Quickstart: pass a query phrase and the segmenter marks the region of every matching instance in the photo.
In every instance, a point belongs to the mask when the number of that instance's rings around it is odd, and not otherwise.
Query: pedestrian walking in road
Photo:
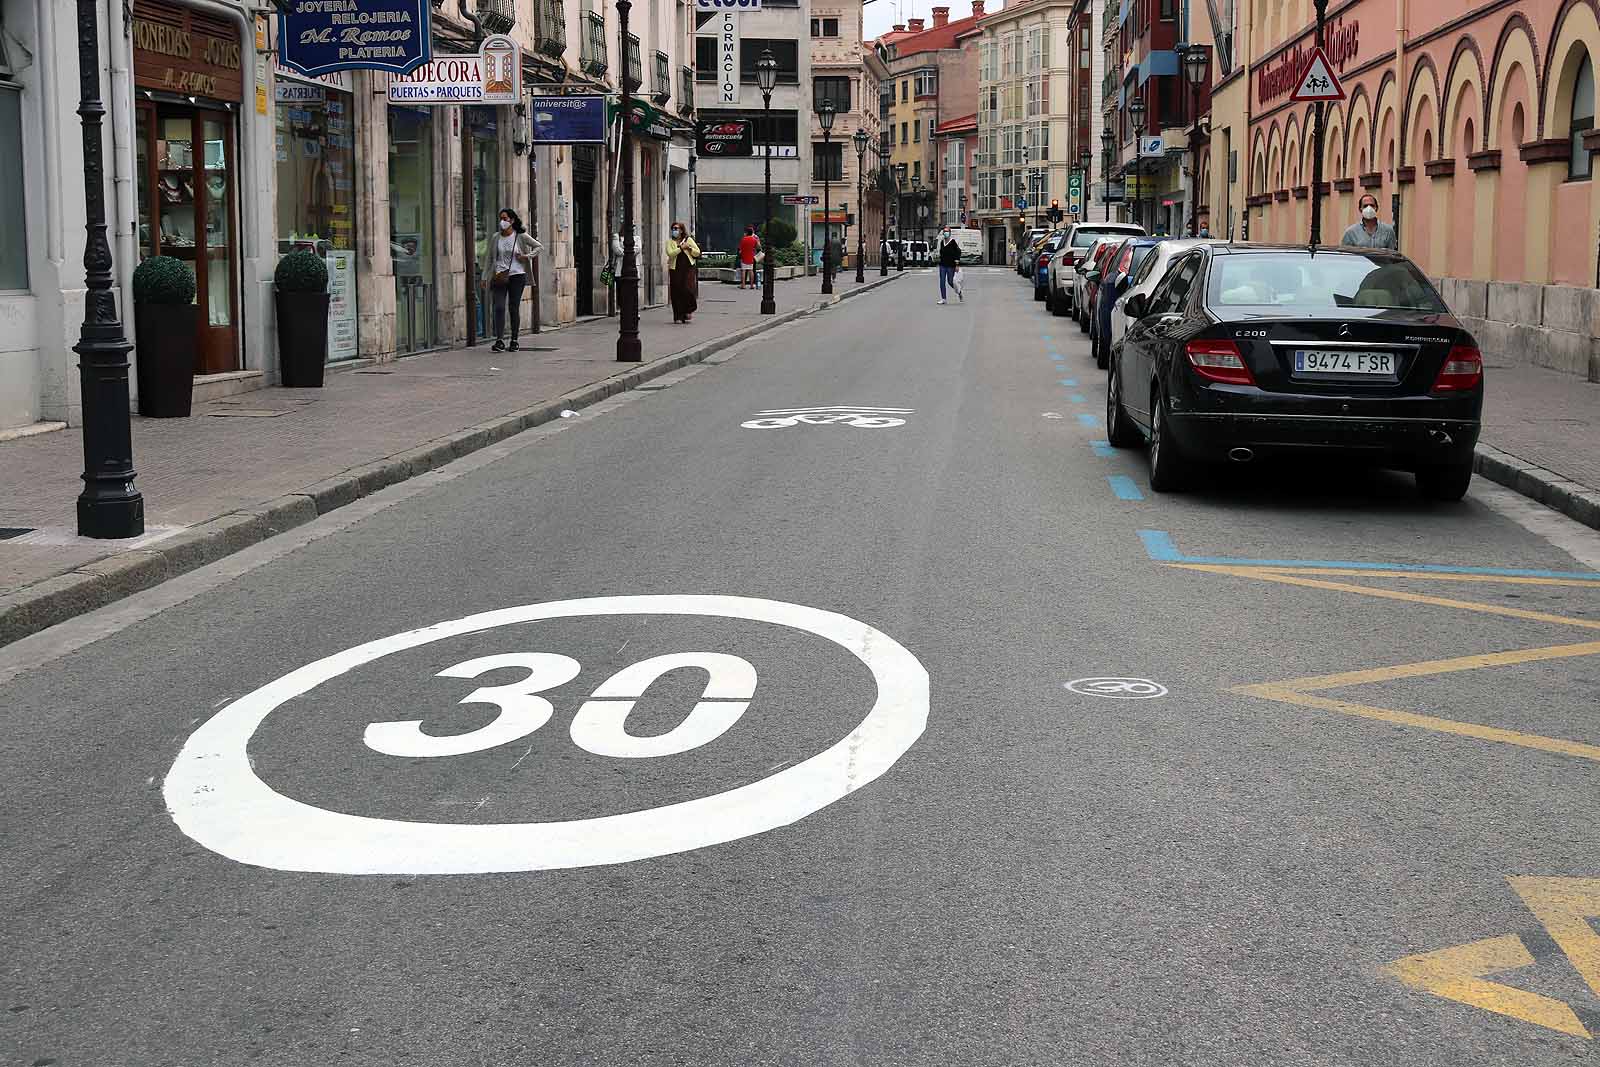
[[[481,276],[487,279],[491,295],[494,341],[491,351],[506,351],[505,322],[509,311],[510,329],[509,350],[518,350],[521,301],[533,259],[542,249],[542,244],[527,234],[517,213],[508,207],[499,213],[499,234],[488,243],[481,268]]]
[[[672,224],[666,254],[669,276],[669,295],[675,323],[687,323],[697,308],[698,278],[696,262],[702,253],[682,222]]]
[[[1358,202],[1361,219],[1347,228],[1340,241],[1342,245],[1364,248],[1384,248],[1398,250],[1398,240],[1396,231],[1393,225],[1378,220],[1378,198],[1370,193],[1363,193]]]
[[[939,237],[939,280],[940,298],[938,303],[942,305],[947,303],[947,286],[954,290],[959,299],[964,301],[964,291],[957,278],[959,271],[961,252],[960,247],[949,227],[941,229]]]
[[[756,288],[756,263],[761,241],[756,235],[755,226],[747,226],[738,248],[739,260],[739,286],[741,290],[747,287]]]

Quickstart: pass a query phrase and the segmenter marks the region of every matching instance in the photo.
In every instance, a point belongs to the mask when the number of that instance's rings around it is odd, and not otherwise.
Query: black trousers
[[[518,339],[520,324],[520,310],[521,300],[527,281],[527,274],[510,274],[506,286],[498,289],[491,287],[494,335],[497,340],[504,339],[505,318],[509,306],[510,328],[510,339],[514,341]]]

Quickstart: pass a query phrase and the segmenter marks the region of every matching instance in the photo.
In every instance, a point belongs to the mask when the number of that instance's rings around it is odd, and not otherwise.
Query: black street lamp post
[[[1132,222],[1143,226],[1142,152],[1143,122],[1146,112],[1146,105],[1141,97],[1136,97],[1127,105],[1132,122],[1136,149],[1135,160],[1135,193]]]
[[[759,312],[764,315],[775,314],[774,275],[776,266],[771,238],[771,224],[773,220],[771,182],[771,165],[772,143],[763,144],[765,201],[767,221],[763,233],[763,293]],[[772,127],[770,113],[771,97],[776,83],[777,63],[770,48],[763,51],[757,62],[757,81],[763,97],[763,118],[765,131],[770,139]]]
[[[1109,178],[1113,163],[1113,152],[1115,144],[1115,136],[1109,124],[1104,127],[1101,137],[1103,182],[1102,195],[1105,221],[1110,221]],[[1085,213],[1086,219],[1088,214],[1086,207]]]
[[[865,221],[864,200],[864,160],[868,142],[868,136],[864,128],[858,128],[853,136],[853,140],[858,160],[857,172],[858,186],[857,208],[858,214],[857,229],[858,233],[856,275],[855,280],[858,284],[865,282],[864,265],[864,225]]]
[[[1313,249],[1321,242],[1322,183],[1323,177],[1323,156],[1325,148],[1325,131],[1324,127],[1325,101],[1317,100],[1314,105],[1315,125],[1314,156],[1311,196],[1310,244]],[[1324,46],[1324,37],[1327,6],[1327,0],[1314,0],[1316,20],[1315,25],[1315,44],[1319,52]]]
[[[818,121],[823,133],[824,141],[823,169],[824,179],[824,241],[822,251],[822,283],[820,292],[824,295],[833,294],[831,252],[831,133],[835,116],[834,104],[826,99],[817,110]]]
[[[632,101],[628,78],[630,0],[616,0],[619,22],[620,87],[622,202],[623,249],[622,270],[617,279],[618,305],[620,317],[620,330],[616,348],[618,361],[639,362],[643,358],[639,333],[639,276],[637,266],[633,219],[634,166],[632,157],[631,114]]]
[[[1200,92],[1209,68],[1209,51],[1204,45],[1194,44],[1184,51],[1182,59],[1186,76],[1193,93],[1195,134],[1192,145],[1194,159],[1192,172],[1189,232],[1191,237],[1198,235],[1198,217],[1200,181],[1200,148],[1199,125],[1201,119],[1200,110]]]
[[[101,98],[96,0],[77,0],[81,123],[85,174],[87,239],[83,259],[86,272],[85,316],[75,350],[79,354],[83,416],[84,487],[77,500],[77,530],[81,536],[100,539],[132,538],[144,533],[144,503],[136,487],[132,458],[128,354],[133,346],[127,341],[112,290],[112,256],[106,235],[102,126],[105,108]]]
[[[1091,169],[1093,158],[1092,150],[1085,146],[1080,152],[1079,161],[1082,178],[1081,192],[1079,204],[1079,213],[1081,217],[1078,221],[1088,221],[1089,207],[1092,202],[1091,197]]]

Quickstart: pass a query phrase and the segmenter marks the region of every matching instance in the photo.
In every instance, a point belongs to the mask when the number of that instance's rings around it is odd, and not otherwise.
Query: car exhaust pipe
[[[1230,460],[1239,463],[1246,463],[1251,462],[1254,458],[1254,454],[1252,449],[1245,447],[1235,447],[1229,451],[1228,456]]]
[[[1453,444],[1453,437],[1447,432],[1440,429],[1431,429],[1427,432],[1429,437],[1433,444],[1447,447]]]

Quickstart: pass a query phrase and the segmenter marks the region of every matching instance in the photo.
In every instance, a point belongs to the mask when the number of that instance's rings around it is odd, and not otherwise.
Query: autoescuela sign
[[[393,103],[414,104],[517,104],[520,99],[520,51],[516,41],[505,35],[492,35],[484,39],[479,53],[445,56],[430,61],[405,74],[391,78],[388,88],[388,100]]]
[[[1309,38],[1292,48],[1285,50],[1256,69],[1256,95],[1258,103],[1265,104],[1287,95],[1295,90],[1311,58],[1314,42]],[[1325,52],[1333,68],[1341,74],[1359,52],[1359,19],[1337,19],[1325,29]]]
[[[344,69],[369,69],[401,74],[413,70],[430,60],[430,0],[288,0],[281,15],[278,37],[280,64],[309,77]]]

